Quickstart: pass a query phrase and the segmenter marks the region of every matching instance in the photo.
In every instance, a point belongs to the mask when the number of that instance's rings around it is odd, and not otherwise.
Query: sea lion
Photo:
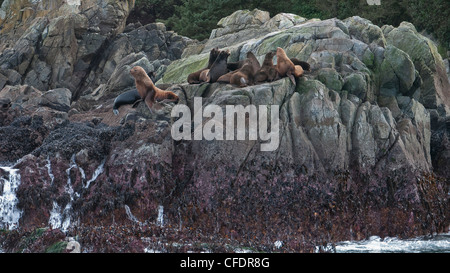
[[[294,76],[295,70],[295,66],[293,62],[288,58],[285,52],[282,48],[278,47],[276,53],[277,59],[277,63],[276,68],[278,73],[280,77],[288,76],[293,83],[296,84]]]
[[[251,52],[248,52],[247,54],[247,58],[252,66],[253,68],[254,73],[253,76],[259,69],[260,71],[261,66],[255,55]]]
[[[202,82],[208,82],[208,74],[210,70],[211,69],[205,69],[203,70],[202,70],[199,77],[199,81]]]
[[[310,64],[306,62],[300,60],[296,58],[291,58],[290,60],[294,63],[295,67],[294,75],[295,77],[299,77],[303,75],[304,73],[304,71],[311,71],[310,68]]]
[[[218,78],[217,82],[224,83],[230,83],[231,76],[239,71],[239,69],[237,70],[235,70],[227,73]]]
[[[300,59],[294,58],[289,59],[295,64],[293,65],[300,65],[304,71],[309,71],[307,72],[311,71],[310,68],[310,64],[306,62],[302,61],[298,60]]]
[[[294,73],[293,73],[296,78],[297,76],[297,78],[303,75],[304,73],[304,72],[303,68],[299,65],[295,65],[294,68]]]
[[[213,83],[217,81],[219,77],[227,73],[228,72],[227,65],[227,59],[230,54],[230,50],[225,50],[227,51],[221,51],[209,70],[207,77],[209,83]]]
[[[132,89],[132,90],[125,92],[116,97],[115,101],[114,99],[113,109],[113,113],[116,115],[120,114],[118,110],[120,106],[128,104],[133,104],[140,100],[141,100],[141,98],[137,90],[138,89]]]
[[[252,52],[248,52],[247,54],[247,58],[244,60],[239,61],[240,63],[241,61],[243,65],[238,69],[227,73],[227,74],[221,76],[217,81],[218,82],[227,83],[231,83],[231,77],[236,73],[240,71],[245,64],[249,64],[252,68],[251,72],[247,67],[246,70],[244,74],[252,73],[251,78],[253,84],[253,79],[254,75],[261,67],[256,57]],[[246,84],[249,85],[248,81]]]
[[[274,52],[270,52],[266,53],[265,58],[261,67],[256,73],[254,78],[255,82],[256,83],[268,81],[270,82],[276,80],[278,76],[278,74],[276,68],[273,64],[273,58],[276,54],[276,52],[272,51]]]
[[[254,68],[250,62],[248,62],[243,65],[237,72],[231,75],[230,79],[230,83],[238,86],[243,87],[253,84],[254,80],[254,76],[255,72]]]
[[[233,62],[227,63],[227,67],[229,71],[235,71],[241,68],[244,64],[244,61],[246,60],[241,60],[237,62]]]
[[[135,78],[135,83],[137,91],[139,94],[139,96],[145,101],[151,112],[154,102],[168,101],[171,102],[178,102],[179,99],[177,95],[171,91],[162,90],[155,86],[154,84],[143,68],[139,66],[134,66],[130,71],[131,75]]]
[[[212,65],[218,56],[220,52],[218,48],[212,48],[210,52],[209,59],[207,67],[197,71],[190,74],[189,74],[187,79],[188,83],[192,84],[201,82],[200,77],[201,73],[207,69],[210,69]]]

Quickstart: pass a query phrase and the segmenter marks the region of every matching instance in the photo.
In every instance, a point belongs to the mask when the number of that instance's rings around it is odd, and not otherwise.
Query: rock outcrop
[[[12,4],[4,4],[1,15],[4,35],[0,41],[3,53],[0,57],[1,76],[0,109],[1,122],[0,161],[11,162],[20,173],[21,183],[16,193],[22,213],[18,230],[49,226],[77,239],[83,251],[141,251],[151,248],[161,251],[186,251],[195,240],[245,246],[264,251],[310,251],[321,245],[341,240],[360,239],[373,235],[405,237],[444,230],[448,227],[449,129],[450,88],[444,64],[433,42],[419,34],[409,23],[381,28],[362,18],[310,20],[291,14],[279,14],[273,17],[262,11],[239,11],[221,20],[208,41],[199,43],[166,30],[163,24],[123,25],[133,1],[67,1],[63,4],[56,1],[21,1],[40,8],[40,12],[23,12],[19,23]],[[273,152],[260,151],[264,140],[173,140],[171,133],[175,118],[171,114],[174,105],[163,105],[151,114],[143,103],[121,107],[119,116],[112,115],[112,104],[115,96],[133,87],[134,83],[128,71],[135,64],[154,72],[158,85],[170,89],[180,97],[179,103],[195,113],[195,98],[202,97],[203,107],[218,105],[224,112],[227,105],[279,106],[279,147]],[[240,88],[227,84],[187,84],[187,75],[207,65],[210,48],[230,49],[229,61],[242,60],[251,50],[261,63],[266,52],[282,47],[288,55],[310,63],[312,71],[297,80],[295,86],[287,77],[273,82]],[[155,238],[187,244],[177,249],[152,242]],[[117,245],[104,247],[101,243],[106,237]],[[24,30],[23,35],[7,32],[7,28]],[[275,241],[283,241],[281,250],[273,248]],[[57,12],[45,10],[52,5],[57,5]],[[14,243],[10,240],[11,245],[1,248],[14,250]],[[96,9],[100,15],[87,16]],[[120,232],[116,225],[127,225]],[[29,249],[40,249],[35,243]],[[221,247],[218,251],[234,251]],[[203,126],[209,119],[203,118]]]

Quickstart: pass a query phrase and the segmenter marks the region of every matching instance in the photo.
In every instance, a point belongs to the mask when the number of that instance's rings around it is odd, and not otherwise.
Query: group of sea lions
[[[287,76],[295,85],[295,77],[299,77],[303,75],[304,71],[310,71],[310,65],[306,62],[300,61],[295,58],[289,59],[282,48],[278,47],[276,52],[269,52],[266,54],[262,66],[252,52],[247,52],[247,59],[236,62],[228,62],[227,60],[230,54],[230,50],[221,50],[214,48],[210,51],[209,60],[207,67],[193,73],[189,74],[187,80],[189,84],[202,83],[202,82],[211,83],[217,82],[224,83],[230,83],[240,87],[274,81]],[[118,109],[121,105],[128,104],[133,104],[139,101],[143,100],[151,111],[155,102],[173,102],[177,103],[179,99],[177,95],[171,91],[161,89],[155,86],[152,80],[142,67],[136,66],[129,71],[135,80],[136,89],[124,93],[120,95],[115,99],[113,107],[113,114],[118,115]],[[272,64],[274,55],[277,59],[276,65]]]
[[[266,54],[262,66],[252,52],[248,52],[245,60],[229,63],[227,60],[230,54],[229,50],[222,51],[217,48],[213,48],[210,52],[209,59],[207,67],[189,74],[187,79],[188,83],[193,84],[205,82],[210,83],[218,82],[223,83],[230,83],[237,86],[242,87],[261,83],[274,81],[286,76],[295,84],[295,77],[299,77],[303,75],[304,71],[310,71],[310,65],[306,62],[301,61],[295,58],[288,58],[285,52],[282,48],[278,47],[276,52],[271,51]],[[273,63],[273,57],[276,56],[277,60],[276,66]]]

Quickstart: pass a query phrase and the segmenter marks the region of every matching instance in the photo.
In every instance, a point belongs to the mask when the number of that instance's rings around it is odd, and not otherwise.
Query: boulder
[[[445,67],[442,58],[438,52],[435,44],[429,39],[419,34],[413,25],[407,22],[402,22],[398,28],[393,28],[386,36],[387,43],[396,47],[409,55],[422,80],[422,84],[420,88],[421,94],[420,102],[427,108],[438,109],[439,113],[446,116],[450,113],[448,108],[450,95],[450,85],[445,71]]]
[[[363,100],[366,98],[367,92],[367,84],[363,73],[353,73],[346,77],[345,77],[343,86],[342,88],[352,94]]]
[[[380,78],[381,76],[380,96],[395,96],[399,94],[412,94],[411,90],[416,79],[415,67],[409,56],[401,50],[393,46],[387,45],[385,52],[385,59],[381,65]]]
[[[59,111],[68,112],[70,108],[71,100],[71,93],[69,89],[65,88],[60,88],[56,89],[50,90],[42,94],[41,99],[41,100],[38,105],[45,106],[46,106]]]

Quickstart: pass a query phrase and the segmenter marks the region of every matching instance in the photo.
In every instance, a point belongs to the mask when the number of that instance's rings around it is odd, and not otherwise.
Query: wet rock
[[[73,239],[75,238],[71,237],[69,239],[68,237],[68,242],[65,251],[69,253],[80,253],[81,251],[81,247],[80,243]]]
[[[36,117],[24,116],[16,119],[7,126],[0,127],[0,133],[2,137],[0,141],[0,162],[14,162],[28,154],[41,145],[47,133],[47,128],[43,126],[43,121],[42,117]]]

